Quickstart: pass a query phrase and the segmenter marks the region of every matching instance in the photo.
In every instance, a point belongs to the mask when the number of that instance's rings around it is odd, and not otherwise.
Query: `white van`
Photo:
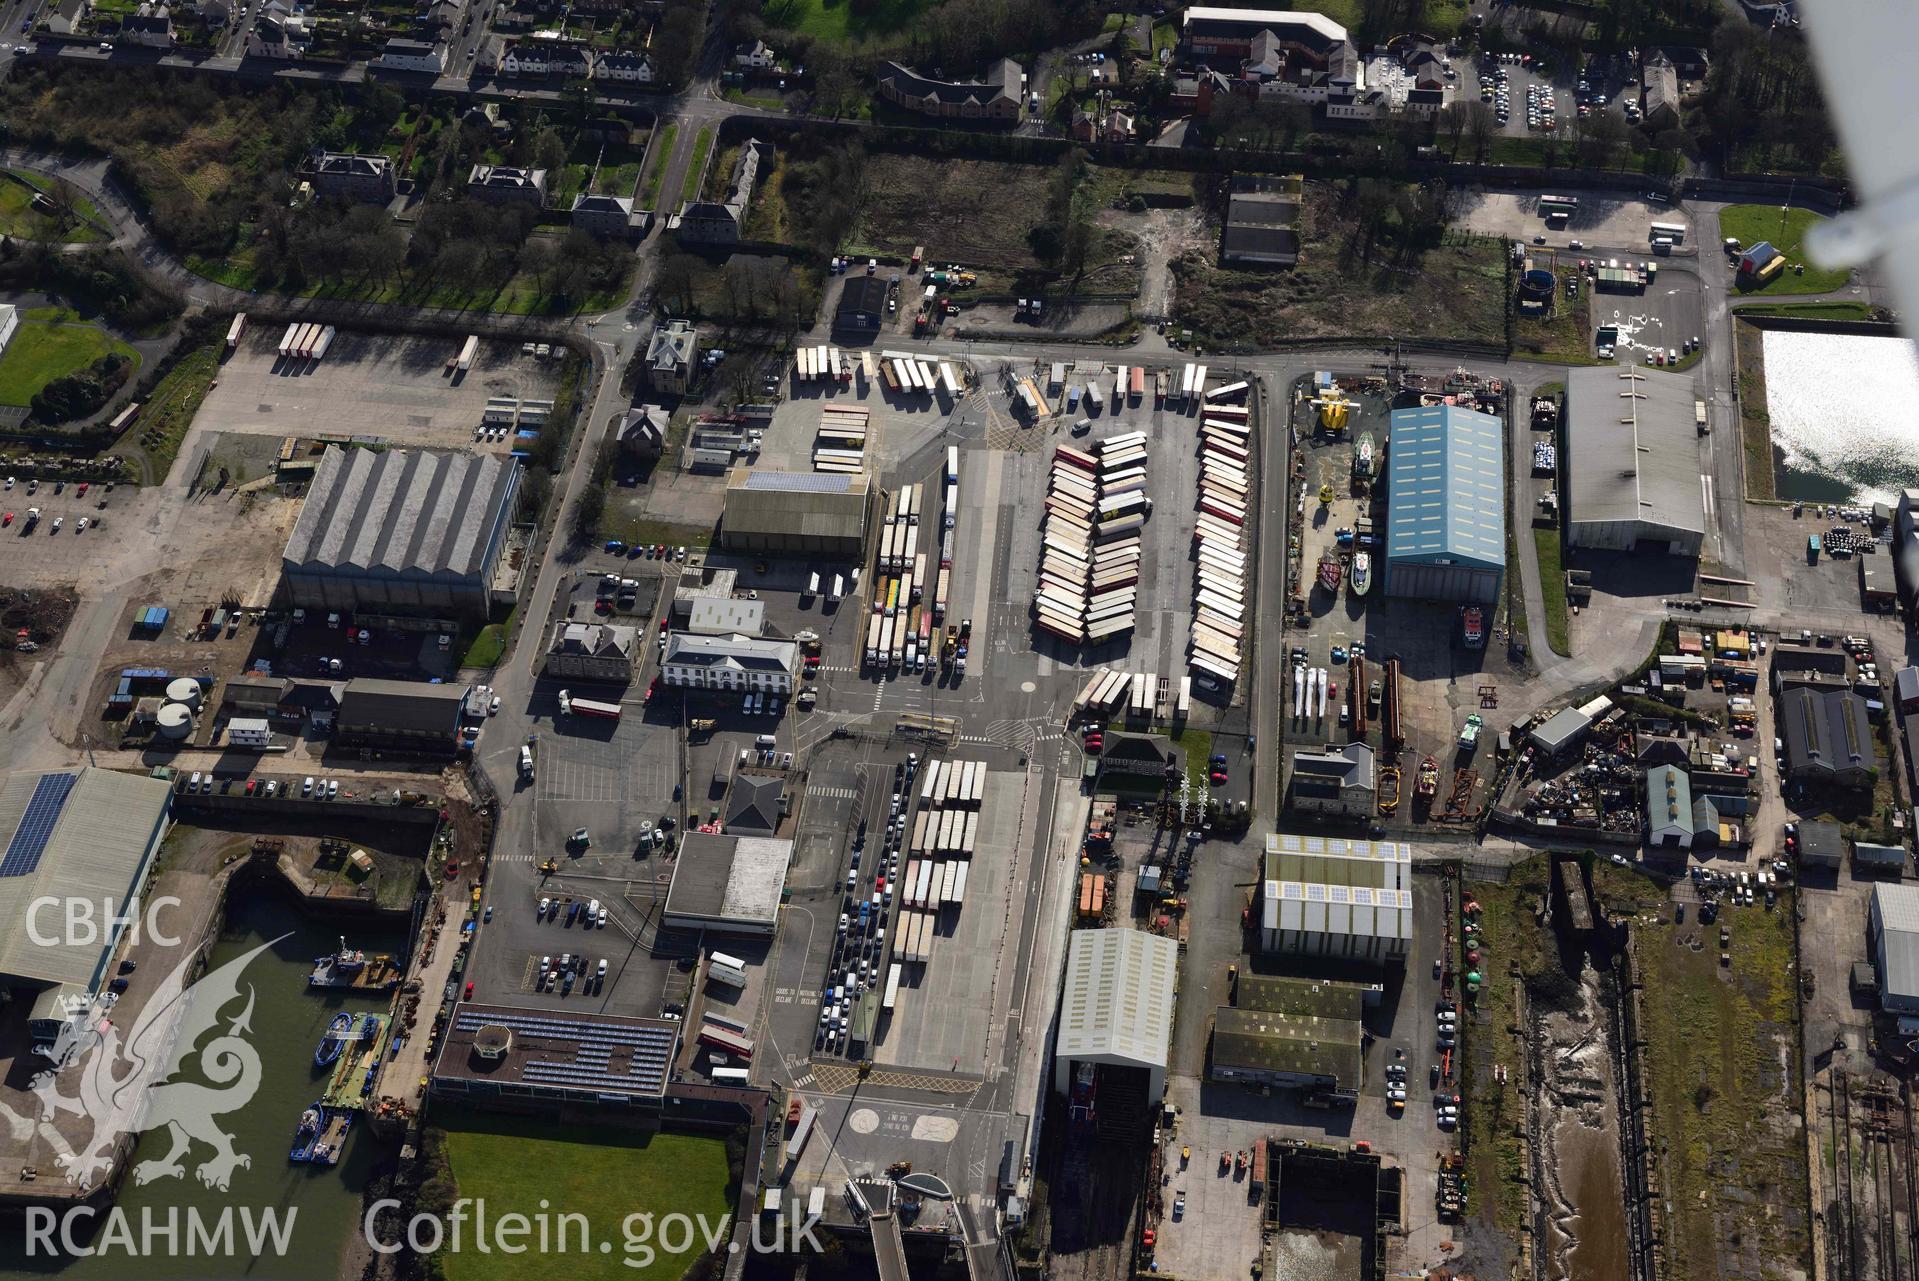
[[[529,746],[523,745],[519,750],[519,767],[522,775],[528,778],[534,777],[534,760]]]
[[[777,746],[777,738],[771,734],[759,734],[754,741],[755,747],[762,749],[770,749]]]
[[[835,574],[832,580],[832,589],[828,599],[836,604],[842,600],[845,590],[845,584],[843,576]]]
[[[819,573],[815,572],[810,574],[807,587],[806,597],[814,597],[818,595],[821,584],[821,577]]]

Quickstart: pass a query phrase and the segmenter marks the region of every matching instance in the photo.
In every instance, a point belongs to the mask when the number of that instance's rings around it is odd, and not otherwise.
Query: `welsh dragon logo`
[[[247,1039],[255,996],[249,984],[242,1009],[222,1023],[222,1015],[241,994],[241,973],[255,957],[281,940],[275,938],[187,984],[190,953],[147,1000],[128,1036],[110,1019],[96,1015],[89,1027],[64,1029],[53,1056],[58,1068],[37,1074],[31,1085],[43,1108],[39,1129],[55,1148],[67,1181],[90,1188],[107,1174],[122,1136],[166,1127],[173,1146],[163,1157],[140,1162],[132,1171],[136,1184],[185,1175],[185,1159],[198,1144],[213,1151],[194,1171],[202,1184],[225,1191],[237,1169],[250,1167],[250,1157],[234,1150],[233,1139],[215,1119],[246,1106],[260,1086],[261,1066],[258,1053]],[[58,1113],[91,1119],[92,1134],[78,1147],[70,1145],[52,1122]],[[173,1079],[196,1054],[205,1083]],[[59,1085],[76,1059],[78,1094],[68,1096]],[[208,1031],[218,1033],[200,1046]]]

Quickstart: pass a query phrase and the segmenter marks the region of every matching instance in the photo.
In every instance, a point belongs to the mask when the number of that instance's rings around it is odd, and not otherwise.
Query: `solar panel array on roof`
[[[40,779],[0,863],[0,877],[16,877],[29,875],[37,869],[38,864],[78,777],[75,773],[50,773]]]
[[[840,493],[846,492],[851,488],[853,477],[847,474],[825,473],[766,472],[756,470],[747,472],[743,487],[750,490],[795,492]]]
[[[1494,567],[1504,566],[1504,505],[1503,434],[1499,419],[1475,410],[1442,405],[1397,410],[1392,413],[1388,457],[1389,507],[1388,557],[1392,560],[1448,557]]]
[[[487,1026],[505,1027],[519,1037],[536,1042],[571,1042],[575,1048],[572,1060],[526,1058],[521,1065],[521,1080],[528,1084],[600,1091],[637,1090],[656,1095],[664,1090],[676,1039],[675,1030],[540,1015],[462,1010],[456,1017],[456,1029],[472,1034]],[[616,1068],[615,1055],[624,1061],[624,1071]]]

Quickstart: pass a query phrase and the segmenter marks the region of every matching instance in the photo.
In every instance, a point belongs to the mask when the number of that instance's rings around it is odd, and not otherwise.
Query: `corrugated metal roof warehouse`
[[[1694,385],[1689,376],[1650,373],[1631,367],[1602,366],[1568,370],[1565,417],[1566,455],[1561,461],[1567,504],[1569,547],[1629,552],[1643,544],[1660,544],[1672,555],[1698,556],[1705,527],[1705,494],[1694,409]]]
[[[401,613],[485,615],[489,610],[491,584],[507,535],[520,476],[519,464],[496,456],[329,447],[323,457],[283,556],[283,589],[289,604],[307,608]]]
[[[735,467],[728,475],[719,545],[729,551],[860,559],[871,498],[870,479],[864,474],[794,473]]]
[[[1387,463],[1388,504],[1384,588],[1388,595],[1415,599],[1492,604],[1498,599],[1505,565],[1504,435],[1500,419],[1475,410],[1443,405],[1403,409],[1392,412]]]

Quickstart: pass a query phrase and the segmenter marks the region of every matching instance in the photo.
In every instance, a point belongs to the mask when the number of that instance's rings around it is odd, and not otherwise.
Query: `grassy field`
[[[495,312],[518,315],[576,314],[610,309],[624,298],[631,271],[614,286],[589,294],[569,307],[542,291],[535,276],[522,272],[498,285],[443,280],[426,275],[313,283],[299,290],[273,289],[291,296]],[[200,276],[236,289],[258,290],[262,288],[249,252],[240,252],[218,262],[189,256],[186,266]]]
[[[225,344],[214,342],[181,357],[144,402],[141,417],[111,452],[129,459],[142,483],[151,484],[164,479],[173,462],[182,441],[219,368],[219,359]]]
[[[1028,234],[1045,219],[1055,171],[1051,166],[875,154],[866,165],[867,190],[857,226],[845,237],[844,246],[855,256],[908,256],[916,246],[924,246],[928,263],[957,263],[980,269],[982,290],[1009,286],[1014,275],[1047,270],[1028,243]],[[1078,288],[1085,291],[1136,293],[1140,274],[1137,265],[1119,264],[1118,258],[1137,249],[1135,239],[1120,232],[1095,233]],[[1084,189],[1097,206],[1100,192],[1112,184],[1112,175],[1096,168],[1087,172]]]
[[[854,245],[905,257],[917,245],[925,246],[929,259],[1009,269],[1037,267],[1025,236],[1044,215],[1053,174],[1049,167],[963,159],[953,160],[889,155],[869,157],[867,171],[870,190],[859,223],[848,240]]]
[[[1716,927],[1679,927],[1642,936],[1643,975],[1655,1142],[1663,1152],[1661,1183],[1672,1218],[1663,1231],[1675,1274],[1703,1281],[1732,1276],[1786,1276],[1806,1267],[1805,1147],[1798,1123],[1798,1012],[1792,931],[1793,905],[1790,891],[1776,909],[1742,908],[1721,911],[1720,924],[1730,930],[1730,966],[1719,965]],[[1686,946],[1687,935],[1699,935],[1701,946]]]
[[[851,0],[770,0],[763,9],[767,23],[831,44],[856,45],[873,38],[897,34],[910,27],[917,17],[932,6],[934,0],[877,0],[858,7],[863,11],[856,14]]]
[[[43,308],[26,311],[0,360],[0,404],[25,406],[48,382],[83,370],[111,352],[131,359],[137,371],[139,356],[134,350],[97,325],[80,321],[69,311],[59,308]]]
[[[1738,398],[1744,462],[1746,498],[1758,500],[1772,499],[1776,494],[1776,477],[1765,383],[1762,332],[1756,325],[1735,322],[1733,328],[1738,374]]]
[[[1189,254],[1176,262],[1175,319],[1199,335],[1206,348],[1269,348],[1294,337],[1427,337],[1504,344],[1506,308],[1504,256],[1498,240],[1454,237],[1408,261],[1381,261],[1389,251],[1376,249],[1370,261],[1344,252],[1351,230],[1336,194],[1323,184],[1308,184],[1300,232],[1302,259],[1293,269],[1238,271],[1216,267],[1211,255]]]
[[[692,152],[682,186],[681,199],[685,202],[697,200],[700,195],[705,166],[712,149],[714,138],[714,127],[709,125],[701,128],[695,139]]]
[[[539,1223],[544,1205],[548,1215],[583,1214],[589,1248],[582,1249],[578,1227],[567,1228],[563,1252],[560,1225],[554,1221],[555,1249],[540,1256],[533,1270],[551,1281],[595,1281],[622,1277],[635,1281],[669,1281],[682,1275],[706,1247],[701,1242],[685,1253],[669,1254],[658,1237],[651,1241],[655,1257],[641,1266],[643,1255],[630,1243],[627,1215],[650,1214],[654,1223],[673,1213],[703,1217],[710,1231],[721,1231],[732,1210],[724,1143],[720,1138],[663,1133],[648,1135],[597,1127],[557,1125],[541,1120],[464,1113],[446,1132],[446,1154],[461,1197],[485,1201],[490,1220],[516,1211]],[[448,1281],[518,1281],[529,1274],[528,1257],[469,1249],[442,1255]],[[537,1250],[537,1236],[526,1239]]]
[[[1821,302],[1745,304],[1734,308],[1735,314],[1745,316],[1770,316],[1814,320],[1865,322],[1873,319],[1872,307],[1862,302],[1842,301],[1819,301]]]
[[[1526,1168],[1527,1113],[1522,1092],[1525,1056],[1521,1035],[1522,983],[1565,976],[1556,944],[1535,913],[1550,889],[1550,866],[1545,858],[1534,858],[1516,866],[1505,884],[1470,882],[1464,888],[1482,907],[1481,929],[1490,956],[1470,1033],[1465,1122],[1468,1132],[1474,1217],[1488,1219],[1503,1238],[1515,1241],[1522,1233],[1527,1211],[1527,1192],[1520,1180]],[[1657,911],[1664,897],[1654,883],[1600,859],[1593,866],[1594,888],[1610,912]],[[1503,1068],[1507,1081],[1499,1083],[1494,1068]]]
[[[1789,265],[1762,288],[1740,288],[1743,293],[1762,293],[1769,296],[1824,293],[1842,289],[1850,282],[1850,272],[1844,269],[1824,269],[1812,266],[1807,260],[1803,247],[1804,239],[1813,226],[1827,219],[1806,209],[1788,208],[1782,225],[1779,206],[1769,205],[1734,205],[1721,210],[1720,220],[1722,235],[1737,238],[1747,247],[1761,241],[1770,241],[1789,261]]]
[[[637,207],[647,209],[656,209],[665,169],[673,150],[679,125],[675,122],[669,122],[658,136],[653,148],[653,158],[640,185]]]
[[[1549,528],[1534,526],[1532,530],[1538,558],[1542,604],[1545,613],[1549,644],[1554,652],[1569,657],[1568,616],[1560,531],[1555,527]]]
[[[90,222],[99,218],[98,209],[86,197],[71,189],[77,221],[63,227],[57,219],[33,210],[32,201],[37,191],[45,189],[48,181],[35,175],[9,170],[10,177],[0,178],[0,234],[17,239],[53,243],[75,244],[100,242],[107,237]]]

